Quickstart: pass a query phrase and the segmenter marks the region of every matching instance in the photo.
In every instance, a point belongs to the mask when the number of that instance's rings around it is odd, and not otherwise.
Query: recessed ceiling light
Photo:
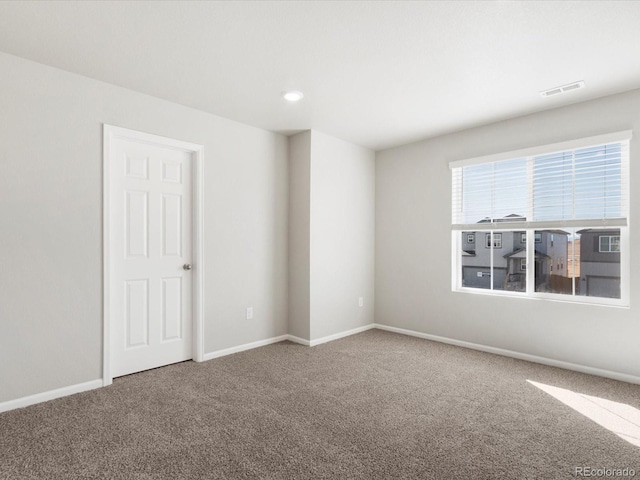
[[[541,97],[547,97],[564,93],[574,90],[584,88],[586,83],[583,81],[580,81],[565,85],[564,85],[540,92]]]
[[[300,100],[304,97],[303,93],[299,91],[287,91],[282,93],[283,98],[288,101],[291,102],[296,102]]]

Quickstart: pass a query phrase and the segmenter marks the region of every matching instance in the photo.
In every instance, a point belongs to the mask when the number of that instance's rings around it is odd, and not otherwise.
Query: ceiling
[[[377,150],[462,129],[640,87],[640,2],[590,1],[564,2],[509,1],[404,1],[193,2],[185,1],[107,2],[4,2],[0,2],[0,50],[5,52],[209,112],[258,127],[287,134],[310,128]],[[538,91],[580,80],[586,81],[586,89],[542,99]],[[295,105],[282,100],[281,92],[288,89],[302,90],[306,97]]]

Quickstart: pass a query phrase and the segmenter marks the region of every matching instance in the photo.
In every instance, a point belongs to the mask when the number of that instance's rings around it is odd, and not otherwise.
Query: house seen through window
[[[453,181],[453,221],[454,249],[452,257],[453,290],[517,295],[621,305],[627,305],[628,271],[628,229],[627,222],[628,200],[628,144],[632,132],[613,134],[518,152],[512,158],[505,154],[500,159],[484,158],[452,163]],[[484,246],[475,245],[478,235],[484,235]]]

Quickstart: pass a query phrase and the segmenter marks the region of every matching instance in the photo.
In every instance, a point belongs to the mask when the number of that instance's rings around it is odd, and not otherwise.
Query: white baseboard
[[[289,334],[279,336],[242,345],[205,354],[203,360],[205,361],[240,352],[288,340],[295,343],[306,346],[314,346],[359,333],[375,328],[373,324],[334,334],[313,340],[308,340]]]
[[[347,331],[341,332],[310,341],[308,344],[313,347],[314,346],[356,334],[375,328],[375,324],[370,324],[364,326],[352,329]]]
[[[284,335],[270,338],[253,342],[208,353],[203,356],[203,361],[209,360],[252,349],[276,343],[284,341],[289,339],[289,335]]]
[[[386,331],[420,338],[490,353],[555,367],[612,379],[634,384],[640,384],[640,377],[613,371],[591,367],[523,353],[483,345],[414,331],[395,327],[378,324],[374,324],[375,328]]]
[[[372,324],[338,333],[313,340],[308,340],[289,334],[249,343],[205,354],[203,360],[205,361],[248,350],[287,340],[305,346],[314,346],[366,331],[374,328],[373,324]]]
[[[306,346],[310,346],[310,341],[299,337],[288,334],[286,339],[292,342],[302,345]]]
[[[485,352],[565,369],[612,379],[634,384],[640,384],[640,377],[622,373],[537,356],[473,343],[380,324],[372,324],[309,341],[289,334],[283,335],[205,354],[203,360],[208,360],[288,340],[306,346],[314,346],[373,329],[377,329],[439,342]],[[0,403],[0,413],[15,409],[98,388],[103,387],[103,379],[91,381],[36,394]]]
[[[104,382],[101,379],[91,381],[44,392],[0,403],[0,413],[36,404],[74,394],[102,387]]]

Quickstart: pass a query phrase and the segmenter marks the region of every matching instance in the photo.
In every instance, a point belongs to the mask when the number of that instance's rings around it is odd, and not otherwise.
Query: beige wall
[[[640,296],[640,238],[633,228],[639,221],[640,184],[640,89],[629,92],[493,124],[379,152],[376,156],[376,321],[382,324],[616,372],[640,376],[640,351],[637,347],[640,330],[637,300]],[[618,131],[634,129],[636,136],[631,143],[631,215],[630,219],[631,305],[630,309],[451,292],[451,177],[447,162]]]
[[[288,188],[287,141],[286,137],[8,55],[0,54],[0,339],[0,402],[102,378],[102,123],[106,123],[204,145],[205,298],[205,353],[287,333],[287,272]],[[245,308],[254,307],[254,320],[245,320]]]

